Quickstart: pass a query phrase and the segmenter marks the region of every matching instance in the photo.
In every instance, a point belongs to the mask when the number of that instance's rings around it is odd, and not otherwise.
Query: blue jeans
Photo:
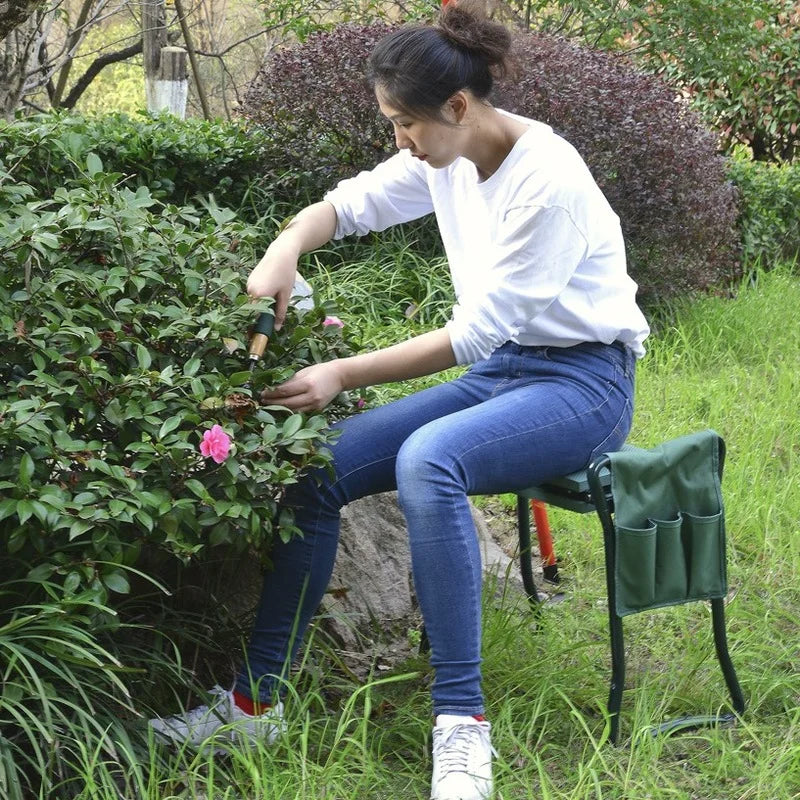
[[[430,660],[435,673],[432,691],[434,713],[474,715],[485,711],[481,685],[481,558],[467,495],[512,492],[582,468],[599,454],[621,448],[631,426],[635,356],[622,344],[587,343],[568,348],[527,347],[508,342],[458,378],[334,424],[342,432],[333,446],[335,477],[322,470],[301,480],[286,497],[305,536],[276,544],[272,556],[274,567],[266,576],[245,666],[235,683],[238,691],[250,696],[254,684],[261,701],[270,701],[280,677],[284,677],[305,631],[327,588],[336,555],[340,507],[360,497],[396,489],[408,526],[414,584],[431,647]]]

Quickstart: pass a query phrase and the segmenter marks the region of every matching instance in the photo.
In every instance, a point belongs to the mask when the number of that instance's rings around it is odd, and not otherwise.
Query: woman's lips
[[[427,158],[427,156],[423,154],[420,154],[412,153],[412,156],[424,162]]]

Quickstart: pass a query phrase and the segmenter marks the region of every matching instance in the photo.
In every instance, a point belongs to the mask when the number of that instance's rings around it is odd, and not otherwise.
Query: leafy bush
[[[740,217],[744,250],[748,260],[758,260],[764,268],[769,268],[778,260],[796,260],[800,258],[800,171],[800,164],[795,163],[782,165],[753,162],[739,156],[731,161],[729,173],[741,194]]]
[[[393,152],[394,148],[388,125],[378,112],[374,98],[366,84],[364,70],[367,59],[377,42],[390,28],[382,23],[365,26],[350,24],[341,25],[329,32],[315,32],[301,45],[276,50],[248,88],[240,110],[244,117],[266,133],[270,140],[268,160],[275,164],[286,164],[287,194],[296,196],[305,191],[315,197],[342,178],[351,176],[360,169],[370,168]]]
[[[221,542],[262,550],[274,534],[292,535],[291,515],[277,516],[277,504],[285,488],[303,471],[328,463],[326,417],[291,414],[279,408],[258,406],[247,386],[246,347],[248,325],[271,301],[250,304],[242,293],[244,270],[253,263],[255,231],[212,203],[205,209],[159,205],[145,188],[119,188],[120,174],[104,172],[98,156],[89,156],[89,175],[47,200],[36,200],[31,186],[0,180],[0,224],[5,232],[0,279],[0,345],[4,354],[0,389],[0,541],[8,559],[3,581],[24,580],[0,605],[8,609],[47,579],[67,597],[83,594],[99,603],[129,587],[126,571],[135,565],[142,543],[150,542],[185,560]],[[254,389],[279,382],[300,367],[348,350],[340,329],[321,325],[326,312],[321,306],[295,319],[274,337],[253,379]],[[230,457],[217,464],[197,451],[202,435],[216,423],[234,440]]]
[[[168,115],[153,116],[144,114],[135,117],[120,113],[87,117],[57,114],[35,115],[12,123],[0,123],[0,157],[8,169],[13,168],[15,180],[33,185],[38,195],[49,197],[55,189],[80,177],[89,152],[98,155],[108,171],[122,173],[132,186],[146,186],[155,197],[165,202],[182,205],[195,198],[214,194],[220,205],[239,210],[253,181],[259,179],[264,158],[265,137],[237,123],[208,122],[196,119],[180,120]]]
[[[498,106],[547,122],[578,148],[620,217],[629,246],[631,271],[640,286],[641,298],[648,303],[732,280],[738,273],[735,189],[726,178],[723,159],[716,153],[714,138],[666,85],[633,69],[621,59],[574,45],[560,38],[525,33],[518,38],[521,78],[499,87],[495,100]],[[363,82],[364,64],[376,41],[390,29],[379,25],[361,27],[345,25],[329,33],[316,34],[301,46],[277,51],[249,90],[242,111],[251,121],[269,131],[275,145],[319,194],[341,177],[375,165],[394,150],[387,123],[381,119],[374,98]]]
[[[796,67],[800,58],[800,6],[796,0],[692,0],[688,2],[622,3],[612,0],[510,0],[518,21],[530,24],[535,30],[562,34],[604,50],[628,52],[638,65],[649,72],[662,74],[687,94],[692,106],[720,131],[722,146],[729,148],[737,143],[747,143],[757,160],[791,160],[800,145],[800,72]]]

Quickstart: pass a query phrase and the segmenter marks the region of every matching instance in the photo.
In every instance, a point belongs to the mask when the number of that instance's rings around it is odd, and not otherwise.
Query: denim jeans
[[[276,544],[272,557],[274,568],[267,573],[244,668],[237,679],[236,688],[249,696],[256,685],[259,698],[267,702],[274,694],[327,587],[336,555],[340,507],[358,498],[395,489],[408,526],[414,584],[431,647],[430,660],[435,673],[432,691],[434,713],[474,715],[485,711],[481,685],[481,599],[482,577],[479,547],[467,495],[512,492],[582,468],[599,454],[621,448],[632,422],[634,355],[622,344],[587,343],[568,348],[526,347],[508,342],[458,378],[334,424],[342,432],[333,446],[335,477],[322,470],[301,480],[286,497],[304,537]]]

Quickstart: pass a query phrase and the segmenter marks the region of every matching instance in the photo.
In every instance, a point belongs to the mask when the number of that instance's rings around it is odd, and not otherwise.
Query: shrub
[[[757,260],[767,270],[778,260],[796,260],[800,258],[800,171],[800,164],[794,163],[781,165],[750,161],[741,157],[732,160],[729,167],[729,174],[741,193],[740,216],[744,251],[748,260]]]
[[[4,355],[0,388],[0,523],[6,592],[0,605],[0,615],[21,602],[36,601],[42,580],[66,597],[83,596],[99,604],[128,589],[127,571],[134,568],[142,545],[148,542],[186,560],[222,543],[263,551],[273,535],[292,535],[291,514],[276,514],[282,491],[304,471],[328,463],[326,417],[291,414],[277,407],[259,407],[248,388],[245,350],[248,325],[271,301],[248,302],[243,294],[244,268],[253,264],[255,231],[212,203],[204,210],[157,203],[145,188],[120,188],[121,174],[105,172],[97,155],[88,158],[89,175],[47,200],[37,200],[30,185],[9,183],[7,173],[0,173],[0,226],[5,231],[0,278],[0,346]],[[321,325],[327,310],[319,307],[293,319],[273,340],[253,378],[254,389],[278,382],[302,366],[348,350],[340,329]],[[201,437],[217,423],[233,439],[232,453],[219,464],[198,451]]]
[[[13,123],[0,123],[0,157],[8,169],[13,168],[15,180],[33,185],[38,196],[50,197],[57,187],[80,178],[89,152],[99,155],[107,171],[123,173],[131,186],[146,186],[153,195],[164,202],[182,205],[195,198],[214,194],[220,205],[239,210],[253,181],[259,179],[264,157],[265,137],[257,131],[247,131],[241,123],[210,122],[196,119],[180,120],[167,114],[131,116],[119,113],[91,117],[54,113],[33,116]]]
[[[365,81],[364,66],[377,41],[391,29],[384,23],[365,26],[351,24],[341,25],[329,32],[315,32],[301,45],[276,50],[249,87],[239,111],[269,137],[268,158],[275,172],[283,172],[287,195],[297,197],[305,192],[315,197],[342,178],[351,176],[360,169],[370,168],[393,152],[394,148],[388,125],[378,112],[374,98]]]
[[[715,152],[714,138],[664,83],[638,72],[622,59],[578,46],[556,37],[523,33],[518,38],[522,78],[498,87],[496,105],[549,123],[579,149],[621,219],[629,248],[631,273],[640,285],[640,295],[646,304],[732,280],[738,272],[735,189],[726,178],[723,159]],[[273,159],[281,151],[318,195],[340,178],[376,164],[394,150],[387,123],[381,120],[375,101],[362,79],[366,57],[388,27],[345,25],[329,33],[313,35],[304,45],[275,52],[246,95],[242,113],[272,136]]]

